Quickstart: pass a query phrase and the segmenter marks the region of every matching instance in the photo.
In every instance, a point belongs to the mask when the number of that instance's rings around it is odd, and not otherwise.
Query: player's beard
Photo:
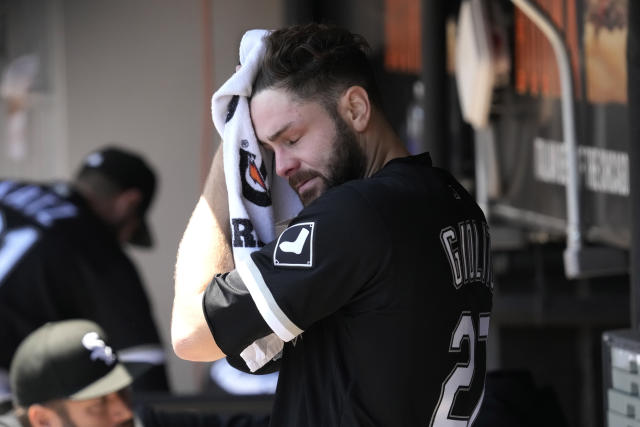
[[[333,120],[335,127],[335,136],[332,145],[333,152],[326,167],[326,175],[314,170],[302,170],[290,177],[289,182],[291,186],[295,189],[299,184],[316,177],[322,181],[322,185],[318,185],[302,193],[297,193],[304,206],[306,206],[329,189],[354,179],[358,179],[364,177],[366,165],[366,155],[358,144],[356,136],[354,132],[337,113],[333,116]]]

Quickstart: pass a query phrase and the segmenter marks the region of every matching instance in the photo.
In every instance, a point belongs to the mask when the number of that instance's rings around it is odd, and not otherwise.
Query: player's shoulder
[[[295,221],[296,224],[307,223],[315,224],[319,235],[330,236],[334,239],[338,236],[349,236],[354,239],[365,236],[380,236],[379,231],[385,227],[377,201],[370,198],[360,182],[356,181],[352,181],[330,189],[300,212]]]
[[[432,166],[429,154],[425,154],[394,159],[389,162],[379,171],[371,177],[349,181],[329,190],[302,211],[311,214],[331,215],[340,218],[357,220],[377,211],[382,217],[393,216],[399,210],[412,210],[415,203],[419,201],[423,204],[437,203],[441,207],[449,206],[458,210],[474,210],[475,201],[455,178],[445,170]]]
[[[393,204],[395,198],[403,197],[402,193],[406,193],[413,183],[422,179],[409,171],[430,166],[430,160],[426,157],[400,159],[389,162],[382,170],[370,177],[348,181],[330,189],[300,212],[302,217],[334,217],[345,222],[352,220],[359,222],[365,218],[372,217],[371,213],[383,210],[385,205]]]
[[[374,176],[370,186],[375,192],[383,194],[379,188],[387,188],[386,194],[396,194],[400,197],[407,196],[413,198],[419,197],[424,200],[436,201],[440,204],[449,202],[454,204],[459,208],[465,205],[475,205],[475,200],[462,184],[448,171],[439,167],[433,166],[428,153],[395,159],[388,163],[379,173]]]
[[[349,197],[349,193],[359,194],[359,200],[370,208],[383,209],[398,201],[412,199],[419,197],[426,197],[435,190],[429,188],[434,184],[433,169],[429,155],[427,154],[416,156],[410,156],[391,160],[379,171],[369,178],[351,181],[341,186],[341,190],[345,193],[345,197]]]
[[[0,211],[5,219],[15,225],[30,225],[45,231],[49,230],[62,221],[78,218],[80,210],[78,204],[72,199],[70,187],[63,183],[42,183],[13,180],[0,180]]]
[[[371,203],[359,184],[354,181],[331,188],[301,211],[290,225],[313,227],[318,229],[318,233],[331,236],[346,235],[354,236],[372,233],[382,226],[377,207]]]
[[[433,166],[427,152],[421,155],[398,158],[391,161],[382,169],[369,179],[352,183],[357,190],[373,209],[377,210],[381,216],[393,221],[407,220],[417,214],[422,218],[441,218],[446,221],[455,212],[455,216],[481,218],[483,216],[474,198],[454,176],[444,169]]]

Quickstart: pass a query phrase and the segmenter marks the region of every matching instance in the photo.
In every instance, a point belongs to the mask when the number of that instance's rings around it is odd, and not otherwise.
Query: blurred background
[[[0,115],[0,176],[43,180],[67,178],[89,151],[112,140],[144,154],[160,175],[160,188],[150,216],[156,236],[156,247],[149,251],[131,250],[149,294],[168,357],[172,392],[185,396],[212,394],[209,365],[179,361],[170,349],[169,326],[176,249],[219,141],[210,119],[210,95],[234,72],[243,31],[312,21],[339,24],[368,38],[388,119],[413,153],[430,151],[436,165],[449,169],[477,198],[491,222],[495,284],[489,368],[497,374],[524,375],[528,381],[523,400],[538,402],[557,416],[558,425],[604,426],[609,409],[608,390],[612,387],[610,354],[611,338],[603,344],[603,331],[636,328],[638,292],[635,253],[637,247],[635,169],[637,154],[631,140],[640,136],[631,118],[637,101],[631,79],[633,63],[625,53],[640,31],[636,10],[627,0],[339,0],[185,0],[180,2],[165,0],[0,0],[0,56],[2,111]],[[566,58],[566,70],[559,69],[556,52],[539,22],[549,23]],[[567,128],[575,132],[575,147],[567,143]],[[542,21],[524,10],[531,5]],[[640,362],[632,351],[626,357]],[[566,105],[573,107],[568,119]]]

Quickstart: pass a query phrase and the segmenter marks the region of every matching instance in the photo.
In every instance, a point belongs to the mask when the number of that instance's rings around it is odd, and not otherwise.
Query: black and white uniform
[[[0,369],[7,370],[15,350],[24,337],[46,322],[74,318],[83,318],[95,321],[106,331],[114,348],[120,353],[121,359],[137,369],[149,369],[136,382],[136,389],[167,389],[164,355],[152,316],[149,302],[136,269],[121,247],[114,232],[91,211],[84,199],[66,184],[47,185],[0,180],[0,344]]]
[[[236,356],[256,339],[274,332],[286,342],[281,360],[281,369],[271,426],[471,426],[482,401],[486,364],[486,349],[492,297],[490,248],[488,228],[482,212],[464,188],[448,173],[432,166],[428,154],[393,160],[371,178],[349,182],[328,191],[303,210],[277,240],[255,252],[232,272],[216,277],[206,290],[202,307],[217,344],[227,355]]]

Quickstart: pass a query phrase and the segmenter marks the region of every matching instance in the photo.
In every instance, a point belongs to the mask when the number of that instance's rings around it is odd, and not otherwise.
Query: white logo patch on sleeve
[[[296,224],[288,228],[279,236],[273,256],[273,262],[274,266],[300,267],[310,268],[313,264],[313,254],[314,222],[301,223]]]

